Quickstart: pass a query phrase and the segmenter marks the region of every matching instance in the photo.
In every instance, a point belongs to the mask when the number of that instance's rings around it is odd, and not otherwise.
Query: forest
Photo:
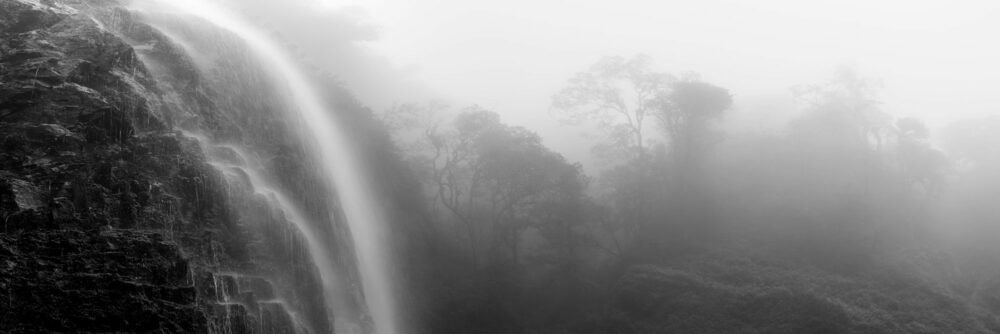
[[[631,57],[606,57],[566,80],[565,87],[552,95],[550,112],[570,126],[589,127],[602,135],[591,151],[602,167],[590,173],[545,145],[536,132],[504,123],[500,113],[476,105],[454,108],[439,101],[396,105],[376,115],[390,132],[420,190],[425,213],[416,231],[405,229],[427,256],[407,255],[413,271],[432,276],[430,288],[415,297],[432,333],[807,333],[891,333],[990,332],[999,330],[996,316],[1000,284],[995,199],[999,193],[997,118],[969,119],[932,131],[921,119],[894,116],[881,110],[881,83],[846,65],[833,70],[827,81],[794,87],[796,112],[774,131],[727,126],[727,116],[741,112],[728,89],[701,80],[697,74],[678,75],[654,70],[651,58],[641,54]]]
[[[997,54],[988,41],[996,27],[997,4],[889,4],[861,1],[714,1],[679,3],[514,0],[501,2],[297,0],[0,0],[0,333],[421,334],[648,334],[674,333],[823,334],[1000,333],[1000,133]]]

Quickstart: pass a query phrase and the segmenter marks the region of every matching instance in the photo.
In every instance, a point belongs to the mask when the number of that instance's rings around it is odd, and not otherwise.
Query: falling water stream
[[[333,265],[333,260],[329,256],[329,252],[317,238],[320,234],[311,227],[301,210],[291,199],[263,175],[261,163],[242,148],[233,145],[215,144],[206,136],[195,133],[184,131],[185,136],[194,139],[201,145],[209,164],[226,174],[238,179],[245,179],[256,193],[272,201],[287,216],[287,220],[297,229],[305,240],[307,249],[321,279],[324,292],[324,300],[328,307],[339,304],[335,299],[340,297],[336,292],[339,281]],[[235,155],[235,161],[225,158],[220,158],[214,153],[220,149]],[[336,317],[329,313],[328,318],[333,322]],[[329,311],[337,311],[334,307]]]
[[[289,117],[302,120],[305,129],[299,131],[305,143],[315,143],[313,153],[317,156],[326,177],[338,194],[339,204],[351,234],[364,297],[376,334],[395,334],[399,333],[391,283],[392,274],[385,243],[384,218],[360,159],[352,148],[350,139],[345,137],[344,124],[340,123],[335,114],[324,105],[323,100],[306,76],[282,47],[253,25],[223,8],[215,6],[204,0],[163,0],[157,2],[187,15],[199,18],[235,35],[243,41],[273,79],[287,88],[286,103],[294,109]],[[326,240],[318,240],[317,235],[303,222],[304,218],[291,209],[291,219],[305,236],[312,259],[316,263],[323,285],[330,318],[335,319],[333,284],[338,280],[323,245]],[[255,187],[261,189],[274,189],[251,170],[246,171]],[[294,208],[279,192],[272,192],[283,207]],[[216,166],[233,168],[237,166]]]

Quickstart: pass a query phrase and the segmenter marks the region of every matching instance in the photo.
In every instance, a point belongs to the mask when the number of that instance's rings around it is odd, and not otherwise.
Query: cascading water
[[[281,47],[252,25],[225,10],[202,1],[190,0],[170,0],[157,3],[176,12],[209,22],[241,39],[270,76],[286,88],[286,104],[294,108],[288,118],[300,120],[305,128],[300,133],[308,147],[315,147],[314,153],[339,199],[339,203],[350,232],[364,296],[375,332],[379,334],[394,334],[399,333],[391,283],[391,264],[384,248],[386,241],[382,212],[378,206],[359,158],[351,148],[349,139],[344,136],[343,126],[325,106],[317,91],[291,58]],[[277,191],[269,191],[283,209],[289,210],[290,218],[304,235],[311,257],[318,269],[331,319],[337,318],[333,305],[337,304],[334,284],[338,281],[323,243],[332,241],[319,240],[300,214],[295,213],[294,206]],[[250,182],[256,189],[272,189],[257,172],[244,166],[225,166],[217,164],[219,168],[238,168],[250,178]],[[150,12],[163,9],[143,7],[142,11]],[[151,3],[140,3],[146,7]]]
[[[243,149],[232,145],[221,145],[213,144],[210,139],[202,135],[188,132],[184,135],[194,139],[201,145],[209,164],[226,174],[246,182],[256,194],[261,195],[268,199],[287,216],[287,220],[295,227],[304,239],[311,259],[316,268],[322,282],[324,293],[324,300],[329,307],[338,304],[337,284],[339,283],[329,252],[317,238],[319,234],[308,224],[304,214],[279,188],[271,183],[263,174],[261,164]],[[214,154],[220,150],[227,152],[224,154]],[[327,317],[333,318],[332,314]]]

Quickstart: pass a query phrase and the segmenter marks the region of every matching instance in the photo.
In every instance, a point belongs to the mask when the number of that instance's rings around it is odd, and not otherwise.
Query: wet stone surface
[[[252,242],[232,211],[224,176],[206,163],[198,143],[172,128],[171,112],[158,85],[124,35],[152,35],[152,29],[137,22],[114,1],[54,1],[0,0],[0,333],[78,332],[99,333],[301,333],[288,304],[278,300],[276,289],[267,279],[250,276],[216,275],[212,272],[237,269],[261,271],[268,268],[251,256]],[[217,290],[220,277],[225,291]],[[177,57],[175,65],[186,66]]]

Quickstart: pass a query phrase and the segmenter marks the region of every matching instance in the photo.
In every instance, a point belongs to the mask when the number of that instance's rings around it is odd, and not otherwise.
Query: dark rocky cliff
[[[247,185],[232,181],[207,162],[204,144],[176,129],[194,129],[217,135],[215,140],[247,142],[239,134],[268,128],[273,134],[264,149],[274,153],[270,166],[288,171],[282,185],[303,187],[296,193],[314,216],[328,215],[322,190],[301,186],[317,183],[291,139],[279,135],[285,130],[275,116],[227,116],[213,100],[220,92],[211,90],[186,58],[163,36],[112,1],[40,1],[0,0],[0,228],[0,332],[195,332],[262,333],[329,332],[332,327],[319,292],[320,287],[300,235],[285,222],[285,216]]]

